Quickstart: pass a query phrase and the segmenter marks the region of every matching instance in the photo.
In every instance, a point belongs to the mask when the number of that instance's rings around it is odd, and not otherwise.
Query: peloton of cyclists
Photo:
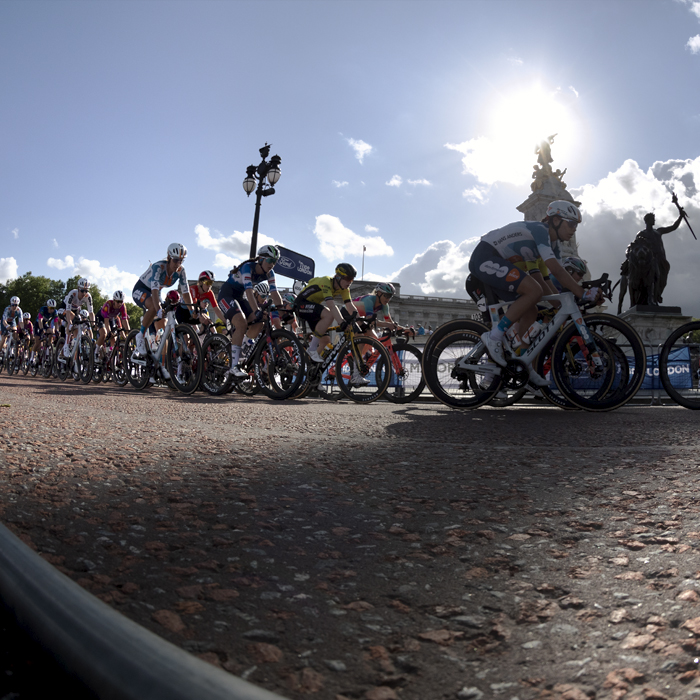
[[[58,318],[56,301],[53,299],[48,299],[45,305],[40,308],[37,314],[35,334],[35,341],[30,356],[30,363],[34,363],[37,359],[37,355],[43,334],[49,334],[53,335],[54,332],[53,321]]]
[[[141,327],[135,338],[136,346],[135,352],[142,356],[147,355],[145,336],[146,331],[153,323],[158,330],[165,327],[162,311],[160,297],[160,291],[177,283],[185,303],[192,304],[186,273],[182,264],[187,254],[187,250],[185,246],[179,243],[172,243],[167,249],[167,258],[150,265],[137,281],[132,292],[133,302],[145,312],[141,322]],[[170,379],[169,373],[161,361],[160,372],[164,379]]]
[[[231,339],[231,365],[228,373],[239,379],[249,375],[239,366],[242,344],[245,334],[254,339],[261,330],[261,316],[253,288],[260,282],[267,282],[274,304],[281,307],[283,302],[277,289],[273,268],[280,258],[280,251],[275,245],[264,245],[257,252],[256,258],[245,261],[230,271],[228,278],[221,287],[218,296],[218,301],[225,317],[234,328]],[[278,312],[273,312],[273,322],[277,327],[279,323]]]
[[[79,279],[77,288],[70,291],[66,296],[64,301],[66,310],[65,316],[66,332],[66,339],[63,348],[63,357],[59,357],[59,362],[65,363],[66,359],[70,357],[71,351],[70,345],[72,340],[77,334],[77,327],[73,328],[72,323],[74,315],[78,313],[83,305],[87,308],[89,320],[94,324],[95,319],[94,314],[92,297],[89,291],[89,280],[83,277]]]
[[[528,329],[537,317],[537,304],[544,295],[559,293],[549,278],[545,279],[543,273],[550,273],[555,276],[564,289],[572,292],[578,298],[587,301],[602,301],[602,294],[599,288],[584,289],[560,263],[559,243],[571,240],[582,217],[579,210],[571,201],[555,200],[548,206],[545,217],[542,222],[521,221],[512,223],[484,235],[472,254],[469,263],[470,272],[481,281],[493,287],[503,300],[512,302],[497,326],[481,335],[490,358],[501,367],[506,365],[502,343],[503,335],[514,323],[519,322],[521,329]],[[547,386],[549,382],[530,367],[530,382],[538,386]]]

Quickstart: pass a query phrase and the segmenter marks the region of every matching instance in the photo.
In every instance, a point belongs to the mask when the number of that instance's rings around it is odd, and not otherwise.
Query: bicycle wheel
[[[489,402],[494,398],[502,384],[497,366],[490,360],[480,337],[487,330],[483,324],[468,319],[442,325],[431,337],[432,343],[426,346],[423,355],[423,371],[426,384],[435,397],[444,404],[454,408],[468,409],[476,408]]]
[[[36,376],[39,370],[40,366],[40,361],[41,355],[43,351],[43,346],[40,346],[39,352],[36,352],[35,357],[33,362],[29,362],[29,372],[32,377]]]
[[[606,314],[593,314],[585,317],[585,324],[594,336],[604,364],[592,374],[583,368],[585,354],[575,324],[569,324],[558,337],[552,351],[552,366],[554,379],[558,387],[567,399],[581,408],[592,411],[609,411],[624,405],[636,394],[644,378],[646,370],[646,355],[643,344],[635,330],[623,320]],[[578,353],[574,353],[574,344],[579,348]]]
[[[29,359],[30,355],[30,350],[23,347],[22,352],[20,365],[20,369],[25,376],[28,374],[30,367]]]
[[[380,398],[388,388],[392,375],[391,361],[387,351],[383,344],[375,338],[357,336],[345,342],[341,347],[335,366],[335,379],[340,390],[345,396],[358,403],[370,403]],[[365,357],[369,354],[376,355],[378,352],[378,356],[371,366],[367,364]]]
[[[556,385],[551,374],[551,365],[552,349],[556,340],[556,335],[539,354],[537,359],[536,370],[540,376],[549,378],[550,382],[549,386],[540,388],[541,393],[546,400],[553,405],[566,410],[581,410],[580,408],[569,401],[561,392]]]
[[[76,380],[89,385],[92,379],[94,364],[94,341],[83,335],[80,340],[80,344],[76,358],[78,366],[78,376]]]
[[[119,342],[114,348],[110,360],[112,378],[117,386],[122,387],[126,385],[129,381],[129,377],[125,360],[125,342]]]
[[[133,330],[129,334],[124,344],[124,363],[128,380],[136,390],[141,390],[148,384],[151,373],[152,359],[150,355],[142,357],[136,353],[136,340],[137,330]]]
[[[392,346],[395,357],[391,357],[393,373],[392,379],[384,397],[393,403],[401,404],[410,402],[418,398],[426,387],[422,369],[422,352],[417,348],[407,343],[397,343]]]
[[[230,388],[231,378],[228,372],[230,365],[230,341],[224,335],[216,334],[206,338],[202,346],[203,369],[200,384],[203,389],[212,395],[222,395]]]
[[[261,391],[270,398],[277,400],[282,400],[288,398],[297,391],[304,376],[304,352],[296,337],[290,332],[283,330],[274,330],[270,335],[270,341],[262,343],[255,359],[254,368],[257,383]]]
[[[194,328],[187,324],[179,324],[175,326],[174,333],[169,336],[167,345],[166,366],[173,384],[177,390],[185,394],[191,394],[198,388],[202,373],[202,348],[197,334]]]
[[[683,325],[672,332],[666,341],[659,356],[659,374],[663,387],[669,396],[679,405],[692,410],[700,409],[700,331],[700,321],[694,321]]]
[[[44,378],[48,378],[52,376],[53,362],[53,346],[51,345],[41,346],[41,373]]]

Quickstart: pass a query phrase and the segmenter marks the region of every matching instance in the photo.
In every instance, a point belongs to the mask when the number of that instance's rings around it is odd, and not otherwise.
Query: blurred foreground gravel
[[[182,396],[161,388],[138,393],[108,385],[87,386],[0,375],[0,432],[0,519],[60,570],[125,615],[202,658],[285,697],[329,699],[536,698],[678,698],[700,694],[700,522],[697,413],[676,407],[627,407],[609,414],[570,412],[539,405],[458,413],[434,404],[396,406],[383,402],[368,406],[312,400],[276,403],[263,398]]]

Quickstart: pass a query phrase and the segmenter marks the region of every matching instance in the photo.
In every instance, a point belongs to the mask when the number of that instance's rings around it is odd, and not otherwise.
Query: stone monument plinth
[[[639,334],[643,341],[648,355],[657,355],[661,347],[672,331],[682,325],[691,321],[693,317],[682,314],[680,307],[646,306],[637,305],[620,314],[619,317],[632,325]]]

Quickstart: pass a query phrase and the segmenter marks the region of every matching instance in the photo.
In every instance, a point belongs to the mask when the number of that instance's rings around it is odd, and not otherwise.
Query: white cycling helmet
[[[79,313],[80,317],[84,319],[90,318],[89,317],[89,312],[85,309],[81,309]]]
[[[31,319],[31,315],[29,312],[25,312],[23,315],[23,319],[26,320]]]
[[[49,299],[46,303],[47,308],[50,309],[55,309],[57,305],[56,301],[53,299]]]
[[[254,291],[258,293],[261,297],[265,298],[269,295],[270,291],[269,285],[267,281],[262,281],[254,286]]]
[[[545,215],[548,217],[558,216],[568,221],[573,221],[581,224],[582,218],[580,211],[572,202],[564,200],[555,200],[549,204]]]
[[[88,291],[90,286],[89,283],[88,279],[83,277],[79,279],[78,284],[78,289],[82,291]]]
[[[124,302],[124,295],[123,291],[119,290],[118,290],[114,292],[113,296],[113,300],[120,303]]]
[[[566,258],[562,260],[562,265],[566,271],[570,273],[575,272],[579,273],[582,276],[586,275],[587,269],[585,262],[579,258],[571,256]]]
[[[280,251],[276,246],[272,245],[264,245],[258,250],[257,255],[258,258],[269,258],[276,263],[279,259],[281,255]]]
[[[17,296],[12,296],[10,300],[10,305],[19,306],[20,302],[20,298]]]
[[[177,243],[172,243],[168,248],[167,254],[169,258],[178,259],[182,260],[186,257],[187,253],[187,249],[183,244]]]

